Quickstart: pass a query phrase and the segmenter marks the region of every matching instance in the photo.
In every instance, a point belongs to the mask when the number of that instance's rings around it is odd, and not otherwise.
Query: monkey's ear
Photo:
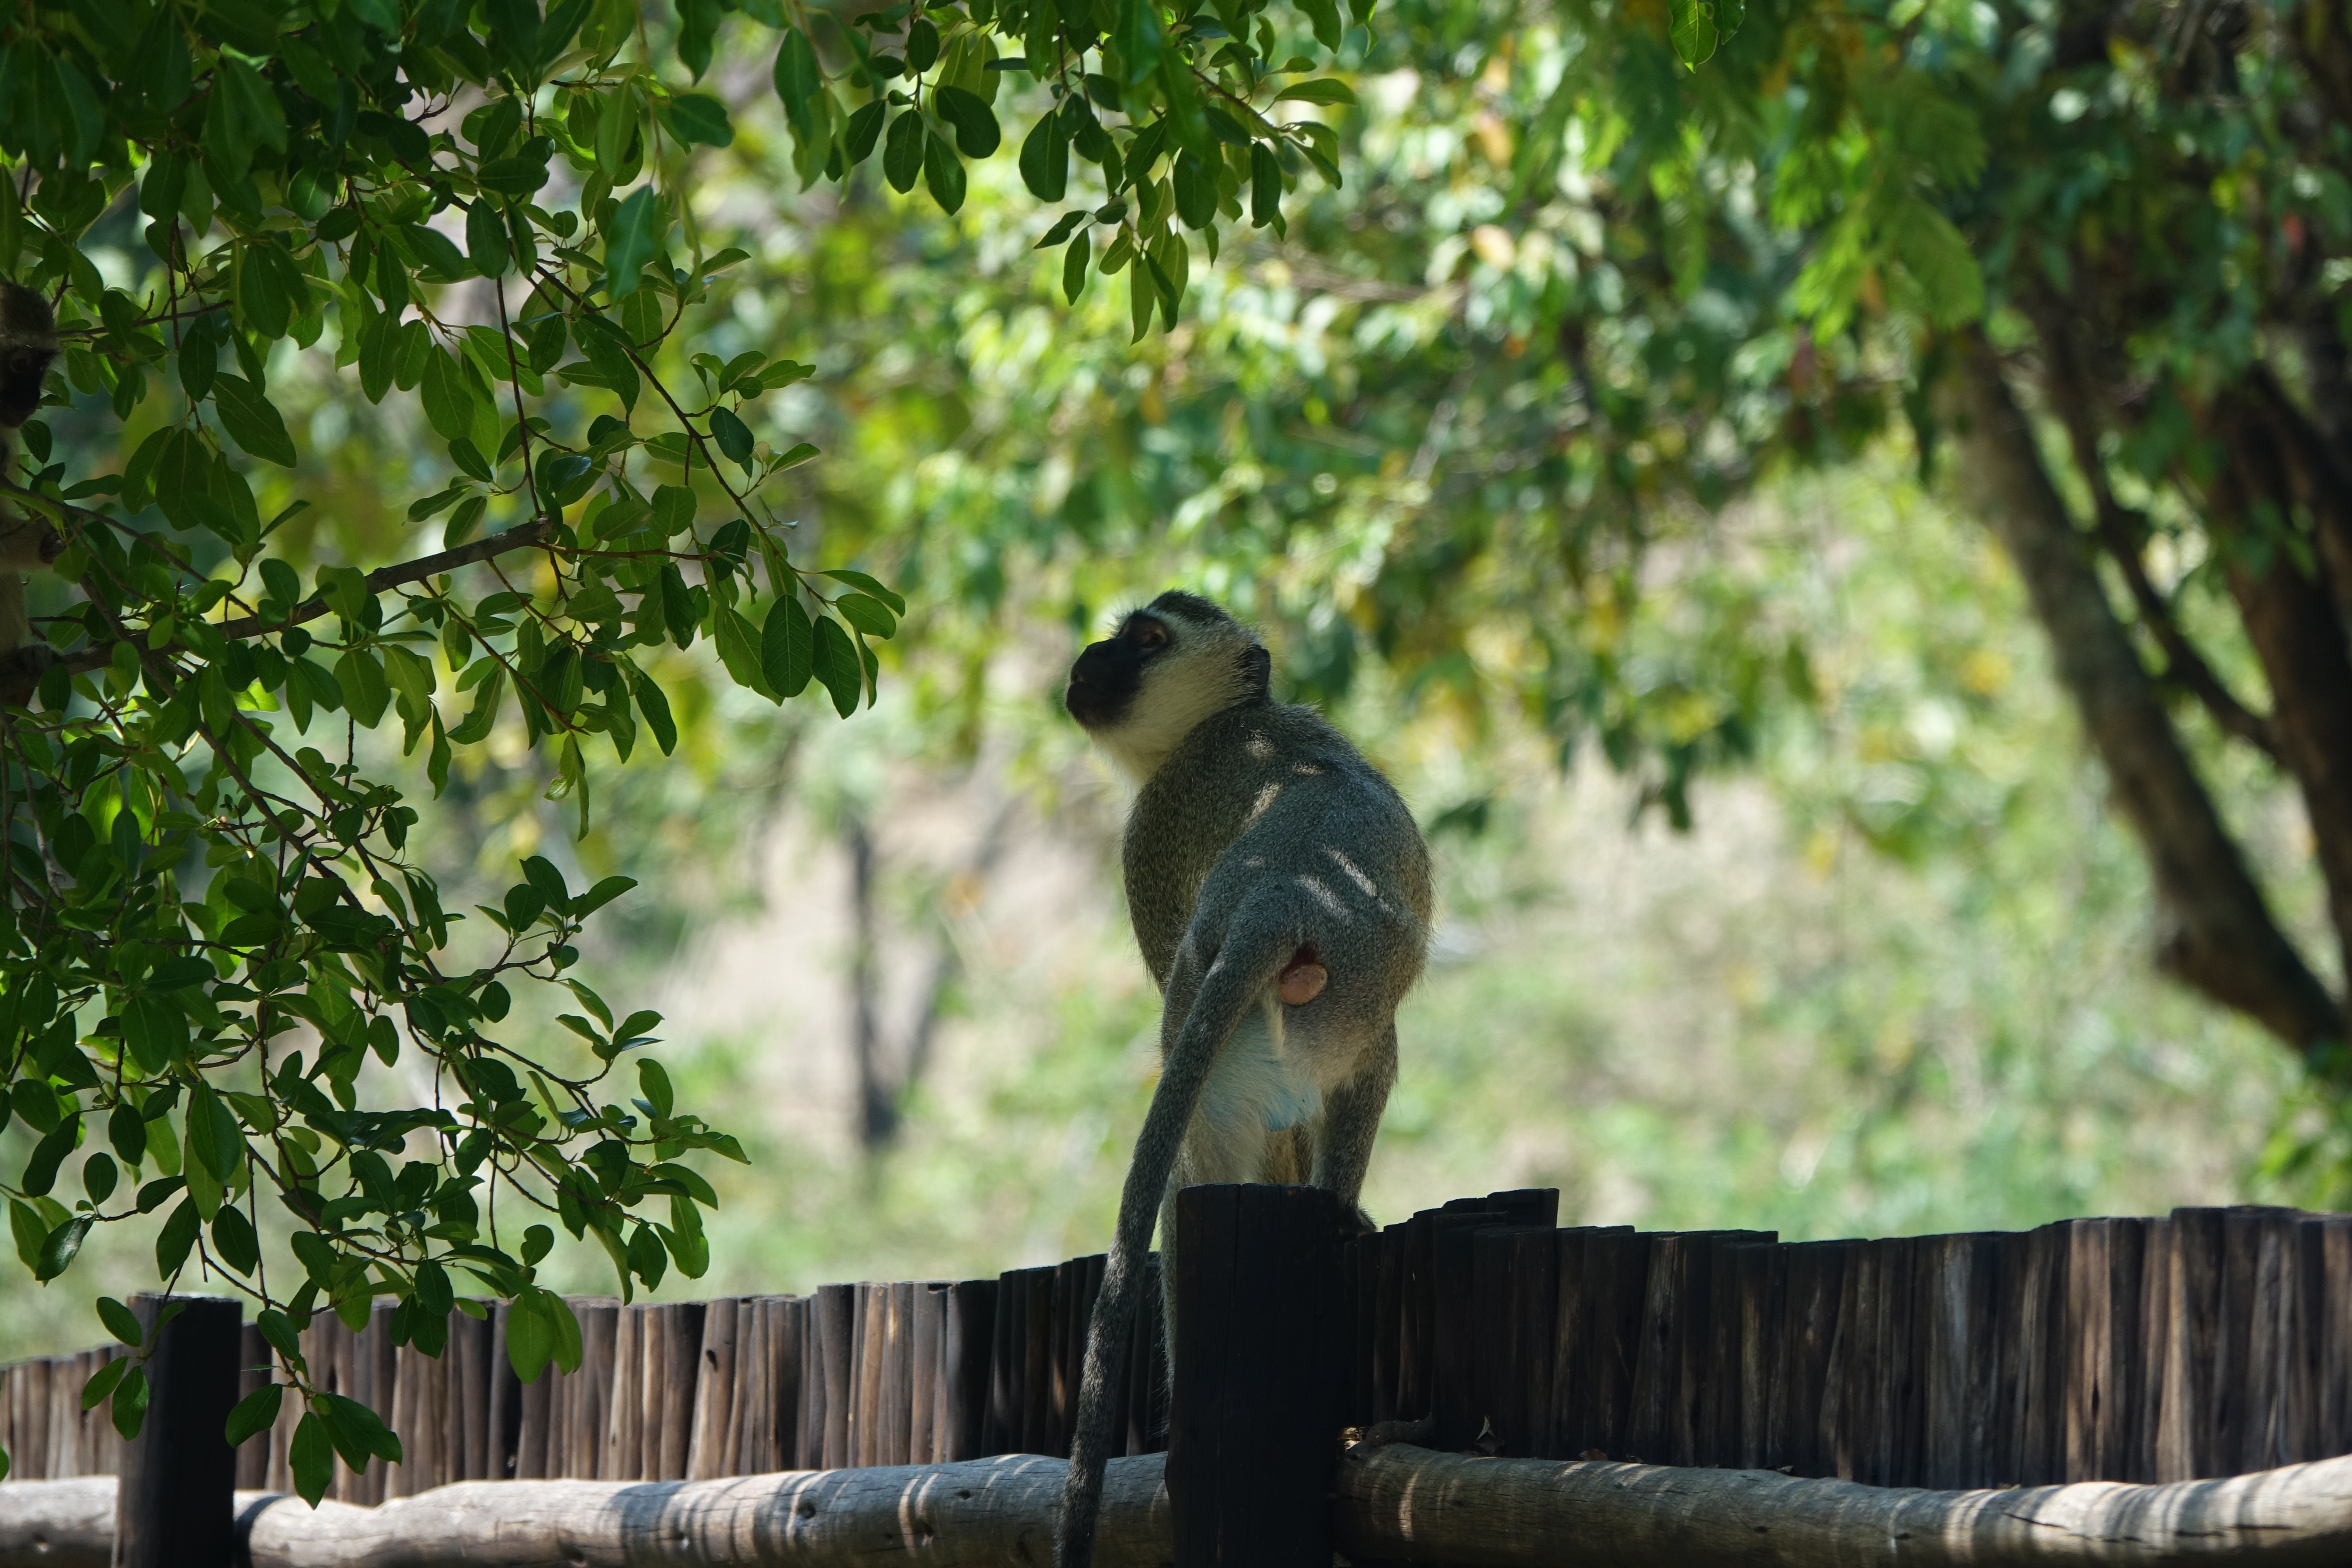
[[[1250,698],[1256,700],[1266,700],[1270,692],[1271,656],[1262,645],[1253,642],[1244,648],[1240,665]]]

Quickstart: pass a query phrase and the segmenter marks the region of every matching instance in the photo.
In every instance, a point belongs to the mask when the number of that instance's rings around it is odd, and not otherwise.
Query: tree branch
[[[517,550],[542,544],[552,531],[555,519],[544,516],[496,534],[422,558],[381,568],[364,579],[368,593],[374,595]],[[88,673],[110,664],[115,646],[136,638],[113,638],[94,643],[63,657],[38,642],[0,654],[0,705],[21,705],[29,700],[40,676],[53,665],[61,664],[72,674]],[[314,596],[280,619],[268,620],[254,615],[216,623],[213,628],[226,639],[241,639],[286,628],[326,615],[329,605]],[[95,513],[84,514],[100,521],[107,521]]]
[[[2347,961],[2352,963],[2352,653],[2347,653],[2346,627],[2326,587],[2275,540],[2263,564],[2249,551],[2229,552],[2228,577],[2246,630],[2271,685],[2279,761],[2297,784],[2309,819],[2331,919]],[[2215,409],[2227,460],[2207,489],[2217,520],[2251,542],[2263,537],[2254,509],[2267,501],[2284,520],[2302,502],[2312,512],[2340,504],[2326,487],[2326,475],[2300,471],[2292,432],[2300,416],[2255,385]]]
[[[2050,400],[2067,431],[2077,468],[2092,492],[2097,536],[2120,570],[2141,619],[2165,655],[2167,668],[2161,679],[2195,697],[2223,732],[2250,743],[2275,760],[2277,752],[2269,721],[2252,711],[2230,692],[2180,628],[2170,605],[2147,576],[2143,552],[2149,527],[2145,517],[2120,505],[2113,495],[2098,449],[2086,383],[2074,342],[2055,311],[2042,311],[2036,320],[2047,355]]]
[[[1990,346],[1973,333],[1958,342],[1956,371],[1938,390],[1966,459],[1956,467],[1970,503],[2011,554],[2053,646],[2056,668],[2108,773],[2115,802],[2140,842],[2153,874],[2158,913],[2158,962],[2162,968],[2224,1005],[2246,1014],[2311,1060],[2345,1031],[2345,1014],[2282,931],[2175,731],[2125,627],[2116,616]]]
[[[383,567],[367,575],[364,587],[371,595],[515,551],[542,544],[553,530],[554,517],[543,515],[506,531],[422,558]],[[282,629],[320,617],[329,612],[329,605],[314,595],[280,619],[266,620],[257,615],[219,622],[215,628],[224,638],[239,639]]]

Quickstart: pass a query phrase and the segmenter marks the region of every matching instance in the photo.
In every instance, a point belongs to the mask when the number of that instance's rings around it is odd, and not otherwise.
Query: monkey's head
[[[1212,601],[1172,590],[1124,617],[1115,634],[1085,648],[1074,664],[1065,699],[1066,710],[1140,784],[1194,727],[1218,711],[1268,700],[1271,657],[1253,634]]]
[[[37,292],[11,280],[0,279],[0,430],[14,430],[31,417],[42,396],[44,379],[58,353],[54,316],[47,301]]]

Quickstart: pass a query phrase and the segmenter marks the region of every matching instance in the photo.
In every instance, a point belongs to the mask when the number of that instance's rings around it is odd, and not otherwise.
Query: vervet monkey
[[[1171,1347],[1175,1192],[1191,1184],[1304,1181],[1337,1192],[1360,1229],[1372,1228],[1356,1206],[1380,1119],[1396,1074],[1395,1010],[1423,968],[1433,896],[1426,848],[1406,805],[1382,775],[1314,710],[1269,700],[1270,657],[1255,637],[1213,603],[1174,591],[1126,616],[1114,636],[1086,647],[1074,665],[1065,700],[1069,712],[1139,787],[1124,836],[1123,869],[1132,923],[1146,963],[1162,993],[1162,1073],[1136,1145],[1087,1346],[1055,1560],[1058,1568],[1086,1568],[1090,1560],[1117,1388],[1155,1214],[1160,1217]]]
[[[0,279],[0,476],[16,484],[13,437],[40,404],[45,378],[58,352],[54,315],[41,295],[12,280]],[[0,498],[0,698],[21,702],[30,692],[27,677],[39,674],[32,657],[10,658],[34,644],[21,572],[46,568],[58,555],[63,540],[46,520],[23,515]]]

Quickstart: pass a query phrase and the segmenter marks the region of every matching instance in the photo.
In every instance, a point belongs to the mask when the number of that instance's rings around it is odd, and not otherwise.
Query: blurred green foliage
[[[54,535],[42,641],[6,654],[5,991],[8,1114],[38,1138],[5,1187],[16,1251],[38,1281],[61,1277],[99,1223],[163,1212],[153,1262],[168,1290],[191,1261],[257,1300],[259,1323],[307,1410],[292,1442],[297,1487],[315,1502],[333,1468],[399,1455],[377,1415],[318,1386],[298,1336],[316,1310],[362,1318],[378,1291],[399,1297],[394,1339],[436,1353],[459,1278],[516,1300],[509,1352],[526,1378],[581,1353],[572,1314],[535,1280],[552,1227],[503,1236],[481,1203],[498,1189],[603,1245],[624,1291],[707,1268],[709,1184],[682,1156],[740,1147],[677,1102],[665,1068],[639,1054],[631,1095],[606,1079],[661,1018],[615,1011],[575,973],[583,922],[633,885],[614,876],[578,890],[545,856],[470,912],[451,911],[410,846],[419,812],[359,738],[397,719],[434,794],[498,728],[507,696],[584,835],[593,800],[585,742],[677,749],[677,715],[649,664],[705,640],[732,682],[778,704],[815,686],[844,718],[868,701],[905,599],[852,566],[794,562],[766,491],[817,447],[757,442],[745,415],[810,368],[759,351],[711,354],[688,323],[746,252],[706,243],[691,199],[699,155],[736,141],[728,104],[698,89],[719,46],[764,55],[802,184],[848,179],[877,151],[887,184],[959,210],[966,163],[998,149],[994,100],[1008,68],[1034,84],[1038,113],[1018,164],[1038,200],[1063,199],[1072,150],[1100,170],[1103,201],[1064,218],[1066,295],[1083,293],[1094,226],[1109,227],[1102,271],[1130,270],[1133,332],[1177,319],[1193,230],[1214,256],[1217,220],[1281,226],[1286,159],[1336,181],[1334,132],[1312,115],[1277,128],[1259,109],[1352,102],[1342,81],[1311,75],[1341,29],[1332,5],[1308,5],[1295,50],[1252,3],[1170,20],[1146,1],[828,10],[686,3],[646,13],[622,0],[103,1],[16,11],[0,29],[0,253],[11,404],[39,402],[49,351],[62,349],[69,416],[26,422],[5,504]],[[331,551],[296,520],[320,499],[318,421],[372,423],[352,395],[392,409],[395,441],[354,447],[370,495]],[[568,992],[595,1064],[568,1074],[495,1037],[524,980]],[[132,1315],[110,1299],[101,1319],[143,1352],[89,1388],[128,1435],[144,1413],[144,1349]],[[410,1048],[432,1061],[429,1103],[362,1102],[361,1068]],[[259,1197],[268,1189],[292,1217],[296,1271],[262,1269]],[[272,1384],[237,1409],[231,1442],[270,1426],[285,1395]],[[107,1146],[80,1158],[81,1198],[58,1195],[60,1169],[103,1121]],[[325,750],[294,739],[328,714]]]
[[[77,541],[37,597],[60,659],[9,732],[14,917],[6,1005],[51,991],[9,1065],[27,1103],[0,1132],[26,1260],[136,1283],[92,1220],[187,1212],[183,1259],[299,1319],[384,1289],[432,1306],[458,1266],[492,1289],[804,1288],[816,1275],[987,1271],[1097,1246],[1149,1079],[1151,1003],[1107,901],[1057,965],[967,963],[954,1092],[918,1084],[898,1147],[868,1162],[780,1111],[810,1080],[771,1037],[689,1040],[617,1091],[603,1076],[661,1022],[585,989],[654,985],[682,946],[758,910],[749,846],[776,819],[887,802],[908,766],[1024,794],[1073,832],[1087,784],[1051,700],[1070,649],[1118,604],[1181,582],[1265,624],[1287,695],[1333,707],[1408,785],[1444,855],[1454,925],[1420,1000],[1370,1198],[1385,1215],[1486,1186],[1556,1182],[1584,1218],[1837,1231],[1999,1226],[2245,1191],[2326,1199],[2352,1168],[2333,1099],[2299,1103],[2292,1063],[2143,973],[2154,919],[2147,870],[2112,826],[2016,587],[1986,542],[1927,496],[1942,431],[1926,396],[1951,346],[1984,332],[2031,364],[2052,310],[2113,286],[2133,402],[2094,411],[2088,450],[2052,407],[2051,460],[2087,522],[2111,489],[2139,510],[2161,612],[2118,585],[2159,674],[2176,619],[2226,682],[2257,679],[2197,478],[2210,442],[2176,408],[2279,363],[2263,320],[2334,321],[2347,279],[2342,125],[2314,141],[2293,111],[2313,94],[2292,28],[2160,39],[2180,6],[2096,33],[2056,5],[1639,5],[989,4],[869,10],[345,0],[302,6],[135,5],[105,39],[82,6],[0,27],[4,68],[71,111],[6,121],[0,264],[63,298],[68,387],[26,436],[35,507]],[[2317,948],[2325,899],[2277,771],[2194,716],[2186,732],[2298,939]],[[488,1163],[599,1251],[494,1231],[469,1194]],[[79,100],[147,28],[182,37],[191,75]],[[91,1171],[96,1127],[129,1105],[147,1203]],[[751,1156],[740,1173],[681,1163],[693,1146]],[[446,573],[366,574],[469,544]],[[740,1146],[690,1116],[724,1103]],[[75,1150],[85,1199],[50,1192]]]

